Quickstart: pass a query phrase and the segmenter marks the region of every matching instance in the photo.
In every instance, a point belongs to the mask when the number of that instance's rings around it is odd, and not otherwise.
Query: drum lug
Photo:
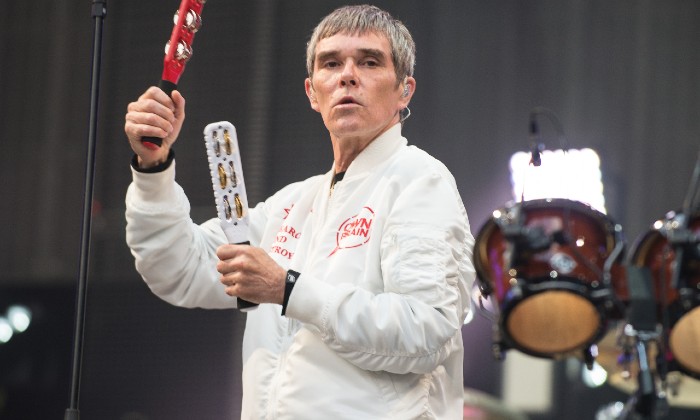
[[[604,302],[604,306],[605,308],[608,312],[612,310],[615,306],[613,301],[611,298],[607,298]]]
[[[518,300],[522,299],[523,295],[523,288],[521,285],[522,281],[520,280],[516,280],[515,282],[511,283],[512,285],[510,292],[513,300]]]
[[[686,287],[684,287],[679,290],[680,299],[683,310],[688,311],[693,307],[693,299],[695,294],[693,290]]]

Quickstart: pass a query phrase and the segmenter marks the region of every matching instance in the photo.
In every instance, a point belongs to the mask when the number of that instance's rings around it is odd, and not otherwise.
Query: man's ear
[[[308,98],[310,102],[311,108],[316,111],[319,112],[318,103],[315,94],[313,86],[311,81],[308,77],[305,81],[305,90]]]
[[[401,91],[400,104],[400,109],[403,109],[407,107],[412,97],[415,92],[416,82],[414,78],[408,75],[400,86]]]

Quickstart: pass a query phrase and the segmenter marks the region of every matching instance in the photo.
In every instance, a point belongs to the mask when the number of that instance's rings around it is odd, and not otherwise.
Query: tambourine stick
[[[192,57],[192,44],[195,34],[201,26],[201,11],[206,0],[182,0],[180,6],[174,19],[174,24],[169,41],[166,46],[162,77],[159,86],[169,97],[176,88],[180,77],[184,71],[186,63]],[[162,138],[152,137],[145,137],[141,140],[144,146],[154,150],[162,146]]]

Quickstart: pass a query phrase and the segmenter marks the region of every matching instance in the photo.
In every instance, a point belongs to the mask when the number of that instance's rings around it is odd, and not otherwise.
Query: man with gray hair
[[[198,226],[189,219],[187,198],[175,181],[173,146],[184,120],[185,99],[175,90],[171,97],[153,86],[129,106],[124,129],[136,155],[132,163],[133,181],[126,195],[127,238],[138,270],[153,292],[166,301],[183,307],[234,308],[238,297],[260,305],[248,313],[243,341],[243,392],[242,419],[462,419],[463,406],[463,348],[461,327],[470,306],[469,292],[475,276],[472,261],[473,236],[454,179],[445,166],[422,150],[408,144],[400,131],[417,84],[413,76],[415,46],[407,27],[386,12],[370,5],[342,7],[321,20],[308,43],[305,88],[311,108],[320,113],[330,137],[334,160],[330,172],[288,185],[249,211],[251,246],[229,245],[215,218]],[[163,147],[155,150],[142,146],[142,137],[163,137]]]

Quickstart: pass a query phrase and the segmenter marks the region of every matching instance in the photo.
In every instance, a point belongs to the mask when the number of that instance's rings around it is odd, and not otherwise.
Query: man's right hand
[[[138,157],[139,167],[145,169],[155,166],[166,161],[172,144],[176,141],[185,118],[185,98],[176,90],[172,92],[172,99],[158,87],[151,87],[135,101],[128,105],[125,121],[125,132],[131,147]],[[162,147],[155,149],[147,148],[141,141],[143,137],[157,137],[163,139]]]

